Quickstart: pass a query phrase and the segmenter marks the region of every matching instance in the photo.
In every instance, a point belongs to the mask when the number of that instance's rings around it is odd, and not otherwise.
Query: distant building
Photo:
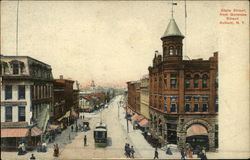
[[[52,95],[53,79],[51,70],[51,66],[40,61],[27,56],[1,56],[0,62],[1,86],[1,148],[17,148],[19,142],[22,141],[26,143],[27,147],[33,147],[37,142],[32,140],[36,139],[38,140],[43,137],[43,133],[45,133],[46,129],[52,110]],[[37,138],[35,137],[40,136]]]
[[[218,86],[218,53],[214,53],[214,55],[207,60],[198,59],[196,60],[183,60],[183,54],[182,50],[183,46],[182,40],[185,38],[180,31],[174,19],[172,18],[169,23],[166,31],[162,37],[161,36],[163,51],[163,55],[156,51],[153,61],[153,66],[148,67],[149,73],[150,86],[149,91],[149,100],[151,125],[150,132],[159,142],[158,143],[163,145],[168,143],[177,144],[182,147],[185,147],[187,142],[195,149],[198,145],[204,147],[208,150],[213,151],[218,147],[218,122],[217,118],[218,108],[218,94],[217,90]]]

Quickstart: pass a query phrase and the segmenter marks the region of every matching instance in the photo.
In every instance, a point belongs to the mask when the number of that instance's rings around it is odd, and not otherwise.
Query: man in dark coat
[[[185,159],[185,155],[184,148],[181,148],[181,159]]]
[[[85,134],[84,139],[84,146],[88,145],[87,144],[87,138]]]
[[[158,154],[157,147],[155,150],[154,159],[157,159],[155,158],[159,159]]]

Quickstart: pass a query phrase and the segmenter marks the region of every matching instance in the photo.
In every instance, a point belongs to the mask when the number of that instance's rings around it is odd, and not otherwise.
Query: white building
[[[1,56],[0,62],[1,88],[1,145],[6,148],[11,147],[16,147],[19,141],[23,141],[27,142],[27,145],[34,145],[32,142],[28,144],[28,139],[34,137],[41,135],[46,129],[49,117],[51,111],[52,99],[53,79],[51,70],[50,66],[44,63],[30,57],[24,56]]]

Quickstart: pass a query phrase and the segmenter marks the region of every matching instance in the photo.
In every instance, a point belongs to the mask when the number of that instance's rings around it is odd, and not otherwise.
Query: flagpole
[[[17,2],[17,13],[16,26],[16,56],[18,56],[18,25],[19,13],[18,15],[19,11],[19,0]]]
[[[187,38],[187,13],[186,4],[186,0],[185,1],[185,47],[184,45],[185,49],[184,47],[185,51],[185,55],[187,56],[187,50],[186,52],[187,44],[186,40]]]

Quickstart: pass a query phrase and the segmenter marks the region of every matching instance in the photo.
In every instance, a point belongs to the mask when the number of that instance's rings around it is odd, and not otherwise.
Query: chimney
[[[60,79],[63,79],[63,75],[60,75]]]

